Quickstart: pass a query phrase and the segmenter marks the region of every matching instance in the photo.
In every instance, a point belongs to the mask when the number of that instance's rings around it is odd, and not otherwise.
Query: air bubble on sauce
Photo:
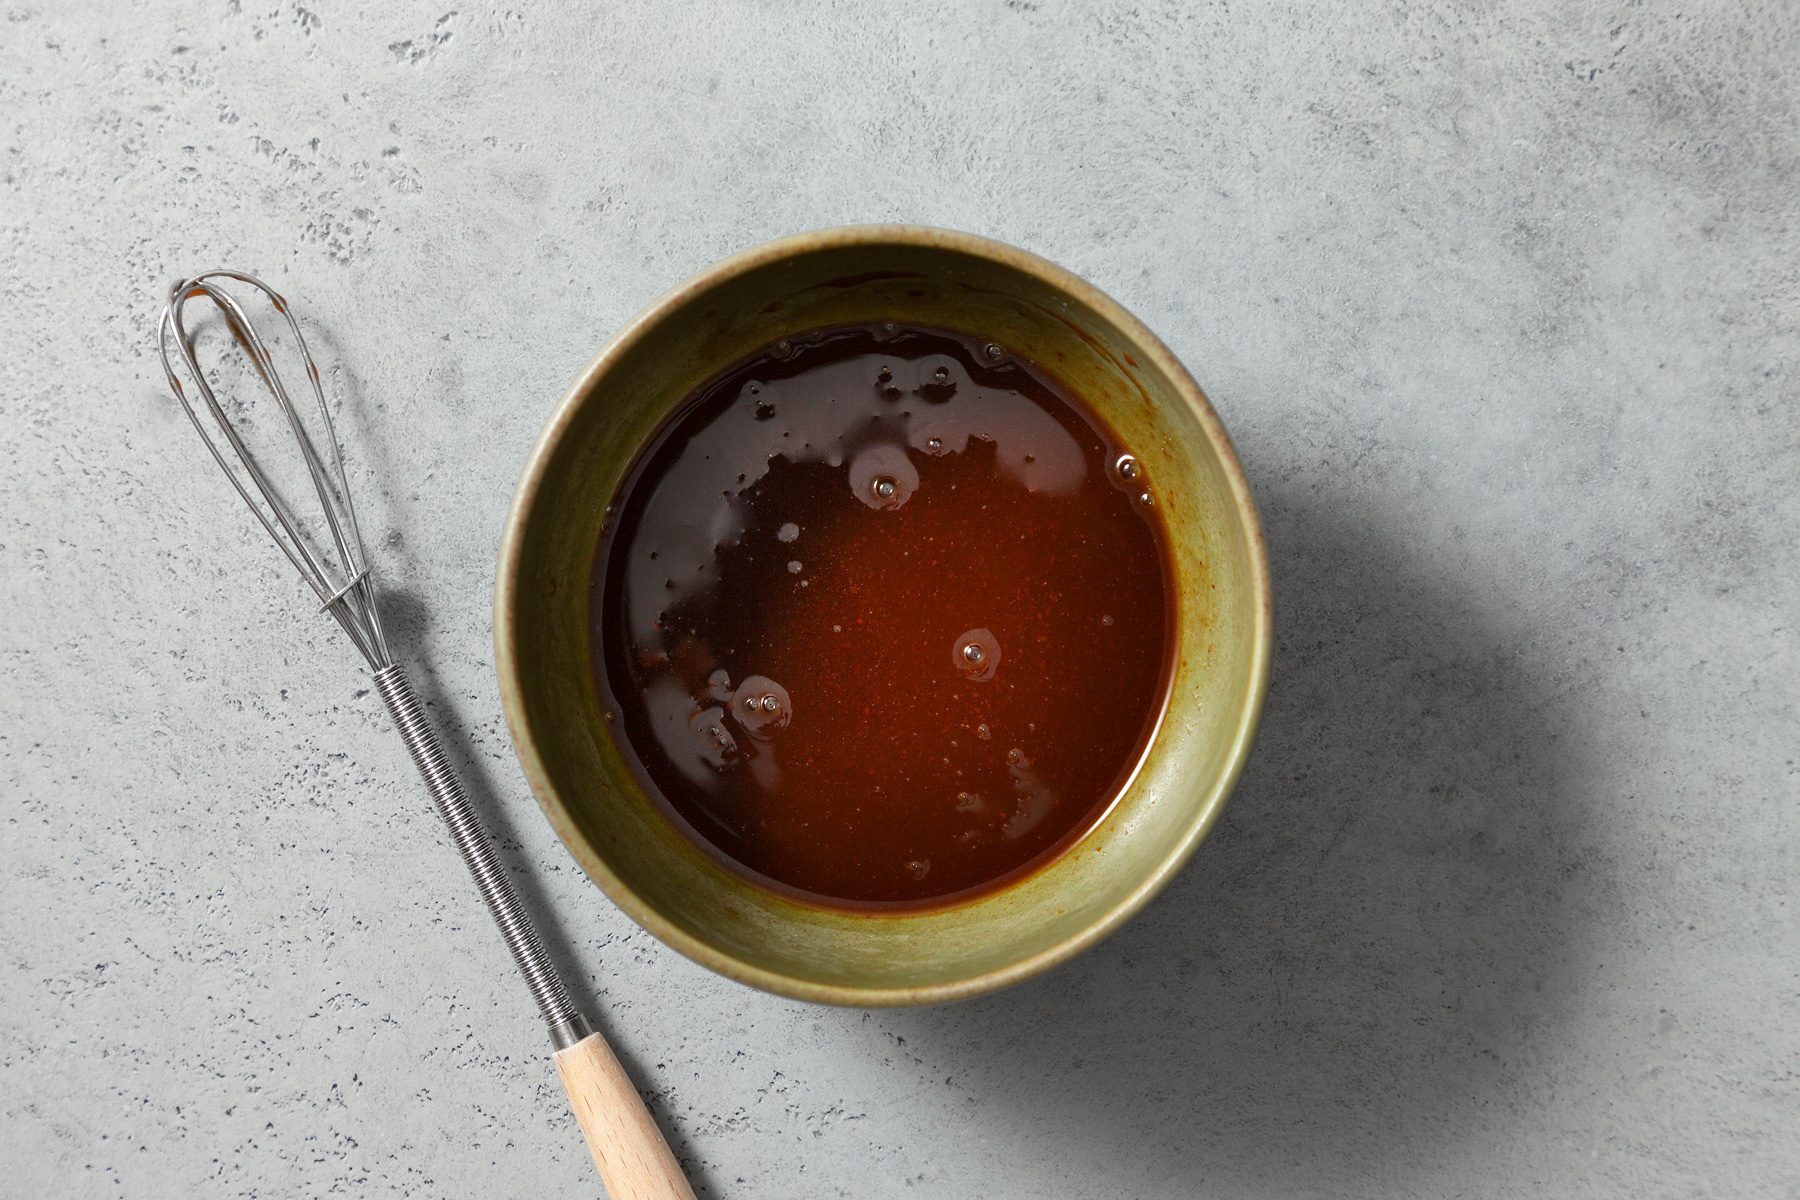
[[[957,638],[952,650],[952,661],[957,670],[972,681],[983,682],[990,680],[994,677],[1001,659],[1001,650],[999,642],[991,632],[984,628],[975,628]]]
[[[767,677],[752,674],[744,679],[733,694],[732,709],[734,716],[753,738],[766,739],[778,731],[787,727],[793,718],[791,700],[786,688]]]
[[[857,452],[849,467],[849,483],[856,498],[868,507],[880,510],[898,509],[908,501],[919,486],[919,473],[901,446],[885,443],[876,443],[864,447]]]
[[[791,521],[781,525],[777,532],[777,539],[783,543],[793,543],[799,537],[800,531],[799,526]]]
[[[914,391],[929,404],[944,404],[956,396],[958,388],[950,366],[947,362],[928,359],[919,364],[919,381]]]

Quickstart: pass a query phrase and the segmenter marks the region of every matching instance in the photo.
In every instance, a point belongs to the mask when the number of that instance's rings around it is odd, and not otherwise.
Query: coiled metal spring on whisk
[[[159,351],[168,382],[213,457],[251,511],[367,661],[376,691],[385,703],[459,851],[548,1024],[557,1050],[574,1046],[592,1033],[587,1021],[572,1002],[505,875],[403,669],[394,662],[379,615],[374,581],[350,498],[335,431],[318,370],[287,300],[261,280],[240,271],[212,270],[174,283],[158,326]],[[336,561],[329,561],[317,528],[304,526],[246,445],[196,358],[194,339],[183,317],[188,303],[208,300],[218,311],[285,418],[321,508],[324,529]],[[315,441],[276,367],[268,345],[224,281],[233,281],[261,293],[284,319],[317,407],[323,437]]]

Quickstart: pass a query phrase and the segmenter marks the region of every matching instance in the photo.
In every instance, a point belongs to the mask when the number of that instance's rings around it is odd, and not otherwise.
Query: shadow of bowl
[[[1533,1103],[1524,1069],[1555,1050],[1560,1028],[1578,1018],[1605,926],[1610,892],[1603,859],[1584,845],[1583,758],[1539,650],[1496,621],[1482,595],[1504,585],[1432,569],[1398,532],[1367,520],[1351,496],[1263,489],[1277,592],[1278,644],[1260,740],[1226,818],[1180,879],[1132,924],[1089,956],[1037,982],[962,1006],[895,1015],[884,1023],[925,1055],[959,1064],[958,1081],[973,1094],[1000,1098],[1107,1175],[1109,1195],[1396,1193],[1410,1171],[1425,1188],[1453,1138],[1474,1138],[1504,1110]]]

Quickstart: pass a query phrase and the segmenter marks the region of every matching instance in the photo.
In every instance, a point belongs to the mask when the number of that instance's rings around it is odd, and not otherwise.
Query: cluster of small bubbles
[[[777,534],[778,540],[783,543],[791,543],[797,540],[800,531],[798,525],[792,522],[783,523],[778,529]]]
[[[789,560],[786,565],[787,571],[791,574],[799,574],[803,568],[802,563],[797,560]]]
[[[699,743],[699,750],[705,761],[715,770],[724,771],[730,766],[738,751],[737,742],[723,722],[723,711],[717,707],[709,707],[694,715],[689,722],[690,730]]]
[[[749,676],[739,684],[732,701],[740,713],[739,720],[747,731],[757,738],[767,738],[773,731],[785,727],[791,719],[791,708],[785,688],[766,677]]]
[[[906,503],[919,486],[920,481],[917,466],[910,460],[904,446],[881,440],[856,451],[848,466],[848,482],[854,496],[866,506],[880,510],[896,510]]]

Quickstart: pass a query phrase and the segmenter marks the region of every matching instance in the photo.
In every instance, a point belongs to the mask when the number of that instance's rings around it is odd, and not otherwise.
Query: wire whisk
[[[267,284],[244,271],[214,270],[175,282],[157,326],[158,347],[168,384],[232,486],[361,654],[451,835],[549,1027],[560,1075],[607,1186],[617,1200],[693,1200],[691,1191],[661,1134],[613,1054],[572,1002],[512,888],[402,668],[395,663],[380,619],[375,583],[349,493],[340,447],[318,370],[289,302]],[[189,303],[204,299],[214,306],[285,419],[322,513],[322,529],[304,524],[250,449],[201,364],[186,314]],[[284,319],[317,409],[319,438],[315,439],[279,372],[270,346],[225,282],[240,284],[261,294]]]
[[[174,284],[158,325],[159,351],[168,383],[211,454],[254,515],[320,599],[322,608],[337,620],[374,672],[393,664],[375,604],[374,589],[346,479],[334,425],[318,371],[297,321],[285,298],[254,276],[231,270],[214,270]],[[184,321],[185,305],[199,297],[214,304],[287,420],[310,477],[344,574],[339,584],[331,567],[310,545],[296,519],[241,438],[197,360],[194,341]],[[235,297],[214,280],[236,280],[261,292],[284,318],[305,370],[323,429],[326,452],[322,457],[274,364],[270,349]],[[235,470],[202,419],[168,356],[173,344],[208,414],[242,470]],[[246,487],[242,476],[248,476],[262,503]]]

